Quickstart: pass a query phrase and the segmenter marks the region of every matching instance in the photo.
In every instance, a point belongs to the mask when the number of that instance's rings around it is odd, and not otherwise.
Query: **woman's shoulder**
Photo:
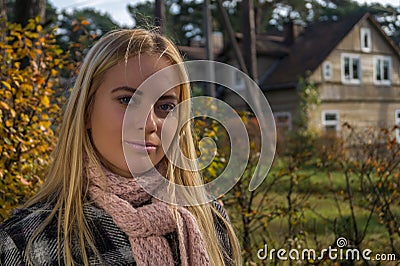
[[[12,216],[1,224],[0,225],[0,232],[5,233],[14,238],[18,239],[26,237],[32,234],[44,221],[48,216],[52,209],[46,204],[39,203],[25,208],[16,209],[13,213]]]
[[[26,208],[16,210],[12,216],[0,225],[0,265],[25,265],[25,253],[28,242],[35,237],[32,243],[33,251],[30,256],[36,262],[35,265],[57,265],[58,249],[58,218],[57,214],[48,224],[46,220],[52,212],[54,206],[41,204],[37,204]],[[131,265],[134,260],[130,254],[129,241],[122,231],[114,224],[111,217],[102,210],[88,203],[83,205],[83,211],[90,230],[92,231],[95,244],[107,265],[117,260],[127,262],[126,265]],[[74,249],[73,255],[79,262],[80,254],[80,250]],[[46,221],[46,227],[37,236],[35,233]],[[98,262],[97,257],[90,253],[89,260],[95,263]],[[75,246],[77,240],[75,238],[71,240]]]
[[[43,222],[51,211],[44,204],[37,204],[32,206],[15,210],[12,216],[7,220],[0,224],[0,265],[24,265],[24,251],[28,242],[32,235]]]

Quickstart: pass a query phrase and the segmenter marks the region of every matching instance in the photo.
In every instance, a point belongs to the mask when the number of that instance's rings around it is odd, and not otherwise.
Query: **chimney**
[[[284,43],[287,44],[292,44],[294,41],[294,28],[293,24],[294,24],[292,20],[285,22],[284,27]]]
[[[213,32],[211,37],[212,41],[212,48],[214,53],[219,53],[224,47],[223,33],[221,32]],[[194,37],[196,38],[191,38],[189,41],[189,46],[194,47],[203,47],[205,46],[205,42],[204,38],[202,39],[198,38]]]
[[[223,49],[224,45],[223,36],[222,32],[214,32],[212,33],[213,51],[217,53],[218,53]]]
[[[293,43],[298,36],[302,33],[304,28],[301,24],[293,22],[292,19],[284,24],[284,42],[289,45]]]

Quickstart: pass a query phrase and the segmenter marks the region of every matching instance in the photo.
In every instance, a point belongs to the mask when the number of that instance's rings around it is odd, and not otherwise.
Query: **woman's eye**
[[[158,109],[162,110],[160,111],[168,112],[172,111],[175,107],[175,105],[173,104],[162,104],[158,106]]]
[[[172,112],[176,106],[175,104],[170,103],[166,103],[164,104],[158,104],[155,109],[155,112],[157,116],[161,118],[165,118]]]
[[[128,105],[132,97],[133,96],[122,96],[118,98],[118,99],[121,104]]]

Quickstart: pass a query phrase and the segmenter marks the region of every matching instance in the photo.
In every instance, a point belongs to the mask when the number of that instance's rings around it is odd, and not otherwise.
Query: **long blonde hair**
[[[37,231],[28,244],[27,251],[31,248],[33,240],[55,216],[58,216],[58,233],[59,259],[63,256],[65,265],[74,265],[71,242],[73,238],[77,238],[82,255],[82,259],[85,265],[89,264],[87,251],[88,247],[99,256],[85,218],[83,210],[87,199],[88,180],[86,180],[84,156],[95,163],[100,164],[99,158],[90,139],[85,125],[90,116],[90,112],[95,93],[107,70],[129,57],[136,56],[142,53],[166,57],[173,64],[181,63],[182,59],[176,47],[166,38],[155,32],[140,29],[112,31],[100,39],[90,50],[83,63],[65,109],[62,123],[59,134],[59,141],[53,154],[53,160],[48,172],[44,183],[37,195],[27,202],[26,207],[39,202],[51,202],[54,206],[49,216]],[[187,207],[197,220],[206,244],[207,249],[212,265],[224,265],[224,251],[217,238],[213,216],[218,216],[225,224],[229,236],[232,249],[232,264],[241,264],[240,251],[239,245],[232,226],[209,204]],[[179,169],[168,162],[167,178],[178,185],[191,186],[198,186],[204,184],[198,172]],[[187,122],[179,133],[179,143],[183,153],[190,158],[196,158],[191,126]],[[182,83],[180,93],[180,102],[190,99],[190,86]],[[186,116],[190,115],[190,110],[182,110],[179,115],[181,121],[188,121]],[[186,103],[186,109],[191,107]],[[59,243],[62,238],[64,243]],[[64,246],[61,254],[61,246]]]

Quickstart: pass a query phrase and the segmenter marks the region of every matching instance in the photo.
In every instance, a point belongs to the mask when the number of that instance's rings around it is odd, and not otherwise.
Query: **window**
[[[366,52],[370,52],[371,50],[371,32],[369,28],[361,28],[360,31],[361,49],[361,51]]]
[[[330,133],[336,133],[339,129],[339,112],[337,111],[323,111],[322,114],[322,125],[324,126],[325,130],[325,132]]]
[[[274,114],[275,122],[277,129],[282,131],[291,130],[292,128],[292,122],[291,113],[289,112],[275,112]]]
[[[323,63],[323,78],[326,80],[330,80],[332,77],[332,67],[331,62],[327,62],[329,61]]]
[[[387,56],[376,56],[374,59],[374,82],[375,84],[386,85],[390,85],[391,83],[391,57]]]
[[[234,71],[233,74],[234,88],[238,90],[243,90],[245,87],[245,83],[243,77],[244,74],[238,71]]]
[[[361,73],[360,56],[355,54],[342,54],[342,81],[343,83],[354,84],[360,84],[361,82]]]
[[[399,109],[395,111],[395,124],[400,127],[400,109]],[[400,142],[400,128],[397,128],[396,131],[396,139],[399,144]]]

